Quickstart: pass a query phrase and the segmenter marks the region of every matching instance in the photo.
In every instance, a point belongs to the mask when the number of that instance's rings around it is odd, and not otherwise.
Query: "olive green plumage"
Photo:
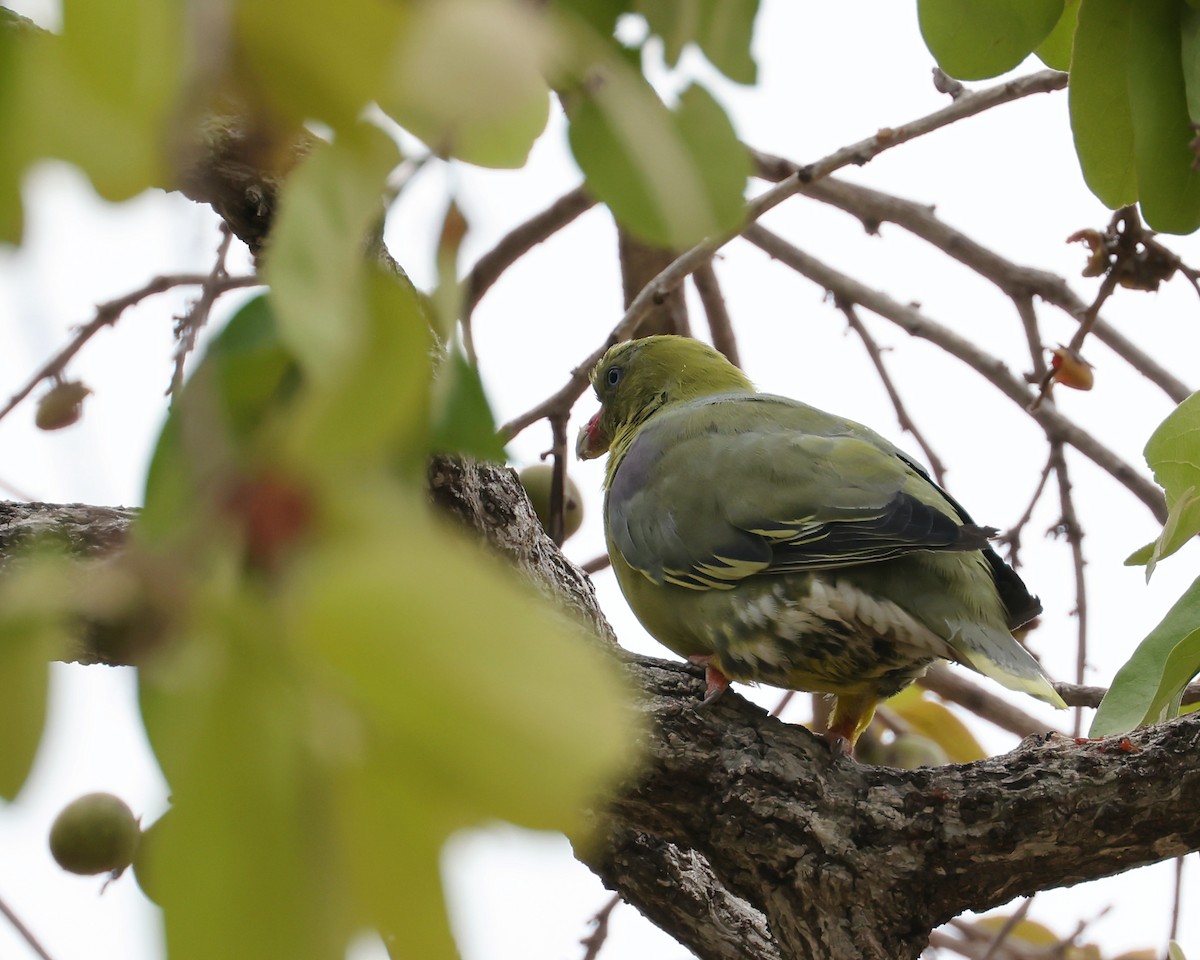
[[[835,745],[848,750],[871,719],[876,703],[901,690],[938,658],[957,662],[1058,707],[1065,706],[1034,661],[1010,632],[1040,613],[1040,604],[986,542],[995,531],[978,525],[907,455],[864,426],[786,398],[757,393],[747,378],[712,348],[692,339],[661,336],[619,344],[608,351],[591,375],[602,409],[581,431],[576,450],[584,458],[608,454],[604,524],[614,571],[631,608],[649,632],[676,653],[709,666],[710,695],[719,692],[727,678],[837,695],[830,731]]]

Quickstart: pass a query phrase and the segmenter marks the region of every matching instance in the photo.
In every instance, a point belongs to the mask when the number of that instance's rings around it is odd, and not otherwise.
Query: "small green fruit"
[[[524,468],[520,473],[520,479],[544,529],[549,533],[551,488],[553,477],[553,465],[546,463],[538,463]],[[564,540],[577,532],[583,521],[582,497],[578,488],[569,476],[565,476],[563,518],[564,526]]]
[[[67,805],[55,819],[49,834],[49,846],[54,859],[64,870],[83,875],[121,872],[131,864],[137,846],[140,831],[138,822],[127,805],[120,798],[108,793],[98,792],[84,795]]]

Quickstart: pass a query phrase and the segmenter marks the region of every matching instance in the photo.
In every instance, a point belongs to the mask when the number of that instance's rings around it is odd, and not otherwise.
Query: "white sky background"
[[[100,895],[101,881],[65,875],[45,849],[49,822],[61,806],[87,790],[112,789],[151,821],[165,806],[165,788],[138,727],[128,669],[56,668],[55,716],[33,777],[16,803],[0,812],[0,894],[36,932],[56,960],[152,960],[161,956],[156,915],[127,876]],[[752,90],[714,83],[745,141],[802,163],[946,105],[930,81],[931,60],[917,33],[915,5],[883,0],[815,4],[764,0],[756,37],[761,82]],[[217,239],[214,216],[176,195],[150,194],[115,208],[97,201],[77,173],[47,165],[27,182],[28,241],[20,252],[0,248],[0,397],[16,391],[102,300],[128,292],[159,272],[208,270]],[[930,204],[946,221],[1013,260],[1064,275],[1087,301],[1098,283],[1078,277],[1086,252],[1063,239],[1081,227],[1103,228],[1109,215],[1082,184],[1069,139],[1066,93],[1030,97],[903,146],[840,176]],[[138,504],[148,455],[165,411],[163,392],[171,374],[171,318],[183,298],[150,300],[94,339],[69,369],[93,389],[82,424],[50,435],[34,430],[30,403],[0,422],[0,480],[42,501]],[[501,422],[555,391],[620,318],[614,232],[604,212],[593,210],[509,272],[482,302],[474,321],[481,368]],[[717,265],[749,375],[764,389],[788,394],[867,423],[911,450],[860,343],[820,290],[743,242],[733,242]],[[560,838],[503,827],[458,839],[448,860],[454,912],[466,960],[575,960],[588,918],[608,896]],[[1022,514],[1044,461],[1040,431],[975,374],[863,311],[917,423],[948,466],[951,489],[980,522],[1005,528]],[[851,218],[797,196],[763,221],[799,245],[991,350],[1017,372],[1029,369],[1021,327],[1010,303],[977,278],[890,227],[872,238]],[[1104,683],[1194,576],[1195,545],[1163,564],[1150,587],[1120,560],[1157,533],[1149,512],[1083,458],[1070,458],[1089,563],[1092,682]],[[464,269],[510,228],[579,182],[557,117],[523,172],[496,172],[432,165],[422,171],[389,220],[388,244],[420,286],[431,283],[434,228],[452,190],[470,222]],[[1065,934],[1112,906],[1085,934],[1107,952],[1164,944],[1174,867],[1164,865],[1082,888],[1039,894],[1030,915]],[[1173,404],[1121,369],[1101,346],[1087,347],[1098,381],[1092,393],[1056,392],[1059,407],[1139,468],[1144,441]],[[1200,385],[1200,299],[1177,279],[1153,295],[1118,292],[1102,313],[1185,381]],[[1055,677],[1074,674],[1073,586],[1068,546],[1040,536],[1059,516],[1053,491],[1026,530],[1022,572],[1048,611],[1031,642]],[[624,906],[615,913],[604,957],[672,959],[687,953]],[[580,563],[602,552],[599,463],[572,469],[588,503],[588,522],[566,551]],[[610,574],[599,574],[596,587],[623,643],[643,653],[665,655],[626,612]],[[515,463],[529,463],[551,443],[543,423],[509,445]],[[1074,324],[1043,308],[1048,343],[1068,340]],[[32,956],[6,925],[0,922],[0,958]],[[1200,924],[1185,914],[1182,943],[1192,957],[1200,957]],[[1200,266],[1200,240],[1165,238],[1187,262]],[[689,58],[671,85],[712,72]],[[43,3],[6,4],[48,23]],[[1184,904],[1197,901],[1197,873],[1189,863]],[[589,397],[579,405],[573,429],[595,410]],[[1008,750],[1012,738],[988,734],[989,747]],[[767,688],[750,694],[770,705],[780,694]]]

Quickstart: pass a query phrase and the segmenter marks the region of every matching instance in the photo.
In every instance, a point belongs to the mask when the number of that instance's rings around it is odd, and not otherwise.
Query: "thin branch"
[[[596,960],[608,934],[608,924],[611,913],[621,902],[620,894],[615,894],[591,917],[589,922],[596,924],[594,930],[579,941],[586,948],[582,960]]]
[[[732,323],[711,258],[699,267],[691,278],[703,307],[714,347],[736,366],[741,366],[737,342]]]
[[[1010,529],[1000,535],[999,540],[1008,545],[1009,562],[1016,567],[1021,544],[1020,539],[1024,528],[1029,522],[1032,517],[1033,512],[1044,491],[1053,468],[1053,462],[1048,459],[1042,470],[1037,484],[1024,513]]]
[[[1083,531],[1075,508],[1065,455],[1061,441],[1050,440],[1050,458],[1059,487],[1061,518],[1057,528],[1067,540],[1071,549],[1075,585],[1076,603],[1074,612],[1077,619],[1077,649],[1075,682],[1080,686],[1084,682],[1087,660],[1088,613],[1085,568],[1086,562],[1083,550]],[[1075,712],[1073,733],[1077,738],[1082,732],[1082,710],[1077,708]]]
[[[12,911],[4,900],[0,897],[0,911],[41,960],[53,960],[31,931],[27,928],[17,915]]]
[[[1022,300],[1035,295],[1078,321],[1089,307],[1070,287],[1064,279],[1050,272],[1017,264],[1004,258],[938,218],[930,207],[869,188],[830,178],[804,187],[805,195],[839,208],[859,219],[868,231],[875,233],[882,222],[894,223],[962,263],[996,286],[1016,303],[1019,311]],[[1097,316],[1091,333],[1178,404],[1193,391],[1121,333]],[[759,175],[774,180],[784,173],[798,169],[797,165],[785,159],[755,152]]]
[[[946,486],[944,465],[913,420],[909,415],[901,397],[892,380],[883,361],[882,351],[858,315],[853,303],[837,302],[837,306],[846,318],[848,324],[861,340],[893,405],[898,422],[902,430],[912,434],[916,442],[920,447],[935,478],[942,487]]]
[[[1,420],[14,409],[44,380],[61,375],[68,363],[96,333],[105,327],[113,325],[125,311],[143,300],[181,286],[202,286],[211,281],[210,274],[173,274],[158,276],[142,287],[124,296],[99,305],[92,320],[77,329],[70,342],[40,368],[21,389],[14,394],[0,412]],[[224,278],[212,284],[217,294],[238,288],[258,285],[262,282],[255,275]]]
[[[1066,86],[1067,75],[1053,70],[1040,72],[962,96],[949,106],[897,128],[882,128],[873,136],[838,150],[816,162],[802,167],[746,204],[743,223],[751,225],[768,211],[813,183],[850,164],[863,165],[884,151],[932,132],[954,122],[1026,96],[1061,89]],[[553,413],[569,410],[586,388],[590,371],[612,345],[629,338],[652,307],[687,277],[710,259],[723,246],[744,231],[740,230],[725,236],[706,240],[680,255],[637,295],[606,341],[573,370],[567,383],[553,395],[500,427],[498,434],[505,443],[535,422]]]
[[[1006,919],[995,935],[980,960],[992,960],[1018,925],[1025,919],[1032,905],[1034,897],[1030,896],[1025,898],[1018,908],[1010,915]]]
[[[228,275],[224,264],[234,236],[227,223],[221,222],[222,237],[213,267],[206,282],[201,286],[200,295],[179,320],[175,328],[176,346],[173,359],[174,363],[171,380],[166,392],[168,396],[176,395],[182,385],[186,360],[194,349],[199,332],[207,322],[212,308],[221,292],[216,285]]]
[[[612,564],[610,558],[607,553],[593,558],[582,564],[580,568],[587,574],[592,575],[601,571],[607,568]]]
[[[1021,737],[1042,734],[1053,731],[1054,727],[1028,713],[999,696],[977,685],[962,674],[943,664],[937,664],[917,681],[918,685],[936,694],[941,698],[959,705],[1000,728]]]
[[[464,278],[464,294],[461,319],[464,347],[471,365],[477,364],[473,339],[472,318],[474,310],[484,295],[506,270],[532,249],[575,220],[594,205],[597,201],[587,194],[582,186],[578,186],[553,202],[549,207],[515,227],[499,240],[493,248],[478,259]]]
[[[751,224],[744,232],[745,239],[837,296],[859,304],[896,324],[914,336],[930,341],[973,368],[1023,409],[1028,410],[1032,397],[1028,387],[1000,361],[982,351],[968,340],[924,316],[920,311],[837,271],[757,224]],[[1162,490],[1092,436],[1049,405],[1028,413],[1043,429],[1048,437],[1069,443],[1107,472],[1143,502],[1160,523],[1167,517]]]

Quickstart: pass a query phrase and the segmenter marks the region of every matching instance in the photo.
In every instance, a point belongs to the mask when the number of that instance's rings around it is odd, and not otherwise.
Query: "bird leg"
[[[834,708],[828,722],[825,737],[835,755],[852,755],[858,738],[870,723],[874,715],[878,699],[870,694],[839,694],[836,698]]]
[[[711,665],[712,655],[692,655],[687,658],[689,662],[705,667],[705,673],[706,689],[703,703],[707,704],[713,702],[720,697],[729,686],[729,679],[717,668]]]

